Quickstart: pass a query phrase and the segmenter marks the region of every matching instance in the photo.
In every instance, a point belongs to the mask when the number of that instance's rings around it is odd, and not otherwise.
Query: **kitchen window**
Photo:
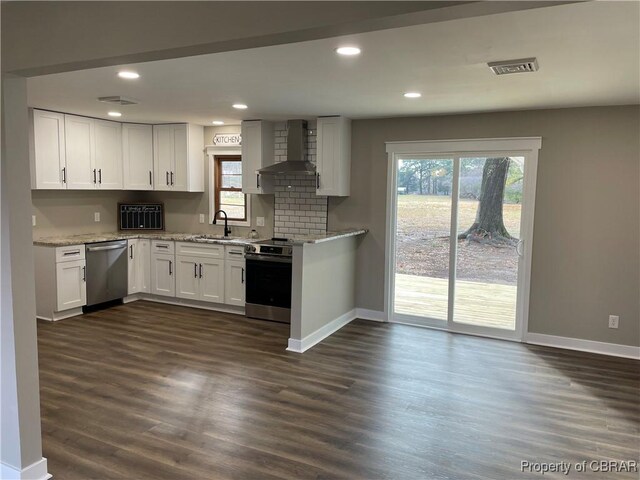
[[[214,190],[214,211],[223,210],[227,213],[228,219],[231,224],[248,224],[248,196],[242,193],[242,171],[241,156],[237,155],[227,155],[223,156],[215,156],[213,164],[214,166],[213,172],[215,189]],[[218,219],[223,220],[223,216],[219,214]]]

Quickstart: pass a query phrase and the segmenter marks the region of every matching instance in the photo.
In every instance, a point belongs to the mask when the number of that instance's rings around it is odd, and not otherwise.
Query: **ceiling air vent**
[[[100,97],[97,99],[101,102],[112,104],[121,105],[132,105],[140,103],[132,98],[121,96],[106,96],[104,97]]]
[[[534,57],[530,58],[493,62],[489,62],[488,65],[493,72],[497,75],[501,75],[519,73],[536,72],[538,69],[537,59]]]

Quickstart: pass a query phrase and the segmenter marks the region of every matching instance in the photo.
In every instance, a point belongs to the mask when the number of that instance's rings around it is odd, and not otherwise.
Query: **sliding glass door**
[[[532,231],[533,200],[534,182],[526,182],[533,162],[528,152],[498,151],[490,154],[470,152],[438,155],[413,153],[391,155],[392,167],[393,194],[390,211],[391,233],[390,317],[393,321],[436,327],[460,332],[510,338],[520,338],[528,301],[528,259],[525,254]]]

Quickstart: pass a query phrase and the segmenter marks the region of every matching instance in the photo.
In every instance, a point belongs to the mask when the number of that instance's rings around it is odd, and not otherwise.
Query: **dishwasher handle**
[[[87,246],[87,250],[88,252],[101,251],[111,250],[122,249],[126,248],[126,243],[122,243],[122,244],[111,245],[105,246],[99,246],[91,247]]]

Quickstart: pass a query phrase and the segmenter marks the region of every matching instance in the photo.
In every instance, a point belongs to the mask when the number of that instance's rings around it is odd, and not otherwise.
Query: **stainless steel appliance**
[[[87,306],[95,305],[101,303],[126,297],[128,289],[127,240],[121,240],[86,244],[86,280]]]
[[[285,239],[274,238],[270,240],[253,243],[245,247],[246,271],[246,297],[245,314],[249,317],[269,320],[286,323],[290,323],[291,317],[292,254],[293,249],[290,243]]]

